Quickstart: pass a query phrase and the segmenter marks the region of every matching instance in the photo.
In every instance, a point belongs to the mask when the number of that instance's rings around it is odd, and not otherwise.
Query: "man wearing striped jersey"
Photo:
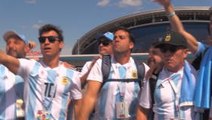
[[[147,81],[141,93],[139,107],[137,114],[137,119],[147,120],[147,115],[148,109],[153,108],[154,116],[154,120],[200,120],[199,115],[195,109],[193,101],[196,86],[197,72],[193,67],[186,59],[188,52],[186,44],[182,36],[174,32],[170,32],[165,35],[160,43],[154,47],[160,49],[162,53],[162,58],[164,65],[162,69],[158,75],[157,81],[155,84],[155,88],[153,91],[150,87],[150,80]]]
[[[211,73],[212,67],[212,18],[212,8],[211,6],[208,10],[209,14],[208,25],[208,34],[207,39],[204,40],[200,39],[198,40],[195,35],[193,35],[186,30],[180,18],[175,12],[174,5],[173,5],[171,0],[155,0],[161,5],[162,5],[169,18],[170,23],[173,30],[182,35],[185,39],[184,39],[189,49],[195,57],[195,61],[193,65],[198,69],[198,79],[197,86],[195,94],[194,105],[199,108],[204,109],[206,110],[204,114],[204,119],[212,119],[212,81],[212,71]]]
[[[24,83],[23,78],[14,74],[7,69],[6,67],[1,64],[0,67],[0,119],[3,120],[12,120],[19,119],[24,117],[23,104],[23,93]],[[12,57],[19,58],[25,58],[27,51],[28,53],[29,48],[29,44],[24,35],[21,35],[16,33],[12,31],[9,31],[5,33],[3,37],[6,43],[6,51],[7,55],[14,56]]]
[[[97,60],[90,72],[87,79],[87,89],[85,93],[85,97],[84,97],[82,102],[82,106],[80,110],[79,120],[87,120],[95,105],[95,111],[94,120],[115,120],[122,119],[135,120],[136,112],[136,106],[138,103],[138,96],[140,89],[139,83],[132,80],[132,82],[121,82],[125,79],[130,79],[137,78],[137,72],[136,65],[134,60],[131,56],[131,51],[134,46],[134,40],[130,32],[125,28],[118,28],[114,33],[114,39],[112,43],[113,49],[113,54],[111,60],[111,67],[110,71],[109,78],[121,80],[119,81],[106,82],[103,86],[103,74],[101,68],[102,59]],[[144,64],[146,72],[148,70],[148,66]],[[123,68],[122,71],[118,68]]]
[[[25,95],[24,93],[26,120],[39,120],[43,119],[60,120],[65,120],[67,115],[67,108],[70,97],[74,102],[75,112],[77,117],[77,115],[80,105],[81,94],[80,81],[78,77],[78,72],[72,69],[65,68],[63,62],[59,60],[59,56],[64,44],[62,32],[58,27],[50,24],[46,24],[39,29],[39,37],[40,47],[43,58],[39,61],[23,59],[16,59],[6,55],[1,51],[0,54],[0,62],[7,66],[10,70],[19,75],[23,77],[25,81]]]

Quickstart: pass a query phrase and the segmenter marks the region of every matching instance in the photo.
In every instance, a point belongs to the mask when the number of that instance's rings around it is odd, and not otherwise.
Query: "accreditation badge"
[[[51,114],[48,112],[42,110],[38,110],[37,113],[37,120],[51,120],[50,117],[51,119]]]
[[[128,106],[127,106],[126,102],[117,102],[116,105],[116,118],[118,119],[122,119],[130,117],[129,116]]]

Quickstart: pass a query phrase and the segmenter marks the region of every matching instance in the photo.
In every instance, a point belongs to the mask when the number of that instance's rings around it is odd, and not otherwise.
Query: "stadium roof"
[[[143,12],[132,14],[118,18],[103,24],[95,28],[88,32],[84,35],[76,42],[72,51],[72,54],[80,54],[84,52],[88,47],[96,43],[96,38],[95,40],[96,35],[103,33],[107,31],[114,31],[114,29],[120,26],[131,28],[144,26],[158,24],[165,23],[169,22],[167,16],[166,18],[166,14],[163,9],[159,9],[161,10],[155,10]],[[192,22],[190,21],[199,22],[209,22],[209,10],[210,6],[187,6],[185,7],[177,7],[176,6],[175,11],[183,22]]]

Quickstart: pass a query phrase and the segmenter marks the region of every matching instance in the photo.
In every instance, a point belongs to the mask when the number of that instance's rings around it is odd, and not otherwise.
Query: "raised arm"
[[[15,74],[17,73],[20,65],[19,60],[17,58],[10,56],[6,54],[1,50],[0,51],[0,64],[2,64],[8,68],[9,70]]]
[[[185,39],[187,43],[188,47],[192,53],[195,53],[197,51],[198,47],[198,46],[196,38],[185,30],[183,25],[179,18],[175,13],[174,7],[173,6],[170,1],[171,0],[154,0],[154,1],[159,3],[159,4],[163,6],[166,12],[167,16],[168,17],[171,24],[172,28],[175,32],[177,32],[183,36],[184,36]]]

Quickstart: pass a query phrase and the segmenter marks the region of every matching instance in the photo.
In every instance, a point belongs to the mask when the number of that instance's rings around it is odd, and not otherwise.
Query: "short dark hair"
[[[39,30],[39,35],[40,37],[43,33],[48,32],[52,30],[56,32],[57,33],[60,40],[63,41],[64,39],[63,35],[63,31],[57,26],[50,24],[45,24],[47,25],[43,25]]]
[[[130,41],[134,43],[135,45],[135,41],[134,37],[129,30],[130,29],[128,29],[124,27],[119,27],[115,29],[114,33],[118,31],[118,30],[122,30],[128,33],[129,35],[129,37]]]

